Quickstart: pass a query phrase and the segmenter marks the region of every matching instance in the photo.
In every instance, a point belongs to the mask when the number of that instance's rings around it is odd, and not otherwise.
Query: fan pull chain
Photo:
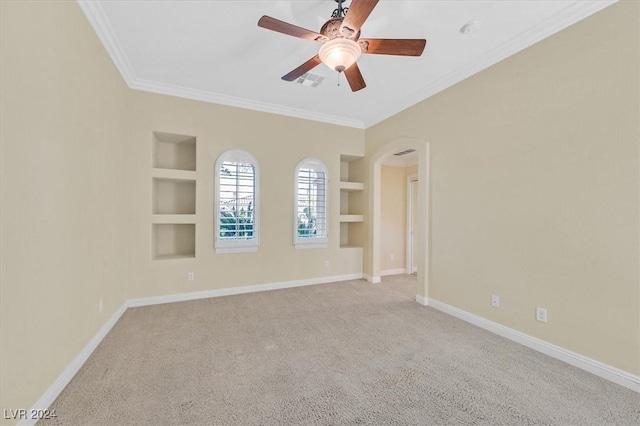
[[[338,72],[337,75],[337,86],[340,87],[340,78],[341,72]]]

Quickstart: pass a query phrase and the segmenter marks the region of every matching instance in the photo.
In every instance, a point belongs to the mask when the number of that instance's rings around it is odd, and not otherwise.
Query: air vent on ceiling
[[[305,73],[295,81],[298,81],[296,82],[305,86],[314,87],[318,87],[324,79],[324,77],[317,75],[309,73]]]
[[[392,155],[399,156],[405,155],[410,153],[415,152],[415,149],[406,149],[408,150],[401,151],[394,154]]]

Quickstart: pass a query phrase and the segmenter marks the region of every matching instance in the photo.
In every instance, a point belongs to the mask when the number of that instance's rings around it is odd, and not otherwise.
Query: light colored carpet
[[[573,425],[640,424],[640,400],[638,394],[415,302],[415,276],[385,277],[382,284],[354,281],[129,309],[50,408],[55,408],[58,418],[45,424],[86,425],[163,425],[192,424],[247,425],[317,425],[371,424],[432,425],[469,424],[513,425],[546,424]]]

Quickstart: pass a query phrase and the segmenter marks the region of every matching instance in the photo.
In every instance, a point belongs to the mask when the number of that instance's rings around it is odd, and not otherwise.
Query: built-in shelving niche
[[[173,134],[158,132],[153,132],[153,168],[196,171],[196,137],[192,136]]]
[[[174,259],[195,258],[195,224],[152,224],[153,234],[153,260],[165,260]]]
[[[157,260],[182,259],[195,258],[196,188],[196,136],[173,134],[161,132],[153,132],[152,141],[153,146],[151,175],[152,183],[152,206],[151,210],[152,236],[152,259]]]
[[[164,178],[153,177],[153,214],[196,214],[196,184],[195,180],[168,179]]]
[[[352,211],[352,207],[349,202],[351,194],[365,190],[363,182],[356,182],[350,181],[349,170],[349,163],[361,157],[341,156],[340,180],[340,244],[341,248],[356,248],[350,240],[349,235],[350,225],[356,223],[360,223],[364,221],[364,216],[361,214],[356,214]]]

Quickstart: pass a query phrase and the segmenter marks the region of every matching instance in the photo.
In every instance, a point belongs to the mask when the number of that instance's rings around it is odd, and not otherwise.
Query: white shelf
[[[151,174],[153,178],[162,179],[168,181],[196,181],[196,171],[191,171],[170,169],[158,168],[153,168]]]
[[[345,223],[350,223],[363,222],[364,220],[364,216],[362,215],[340,215],[340,222]]]
[[[153,260],[170,260],[189,259],[195,259],[195,254],[187,254],[189,255],[183,254],[169,254],[167,255],[159,255],[153,258]]]
[[[196,224],[196,214],[152,214],[151,224]]]
[[[360,182],[351,182],[341,181],[340,184],[340,190],[351,192],[352,191],[360,191],[364,190],[364,184]]]
[[[196,165],[197,161],[196,136],[167,133],[154,131],[152,135],[151,183],[152,201],[150,216],[151,228],[151,259],[159,260],[195,259],[196,245],[195,241],[196,213],[196,186],[197,182]]]
[[[356,232],[358,225],[351,224],[363,223],[364,219],[363,215],[353,214],[354,210],[359,211],[350,206],[351,202],[357,200],[361,203],[360,194],[356,193],[364,190],[364,183],[353,181],[350,177],[350,162],[362,158],[362,157],[347,155],[340,155],[340,180],[339,184],[340,194],[340,247],[346,250],[354,248],[350,241],[350,232]]]

